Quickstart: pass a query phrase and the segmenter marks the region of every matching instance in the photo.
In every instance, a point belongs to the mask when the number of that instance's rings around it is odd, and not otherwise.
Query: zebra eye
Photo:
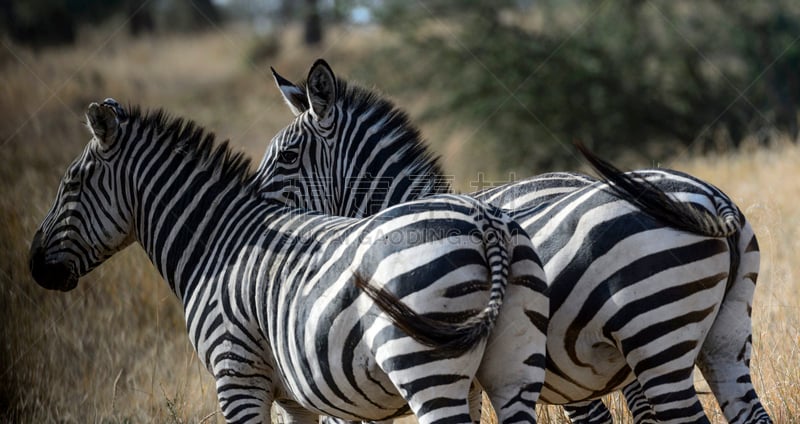
[[[279,153],[279,157],[281,161],[287,163],[291,164],[295,162],[298,158],[299,155],[295,152],[291,151],[283,151]]]

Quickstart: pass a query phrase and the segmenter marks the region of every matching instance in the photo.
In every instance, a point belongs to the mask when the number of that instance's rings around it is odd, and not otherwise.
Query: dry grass
[[[84,36],[80,47],[36,53],[6,43],[0,50],[0,115],[0,178],[0,253],[0,421],[8,422],[220,422],[212,379],[198,362],[186,336],[180,306],[138,247],[129,248],[84,278],[78,289],[66,294],[43,291],[31,280],[27,268],[27,250],[34,230],[47,211],[64,168],[88,140],[82,117],[87,103],[108,97],[145,106],[162,106],[176,114],[195,119],[241,147],[258,160],[269,138],[291,118],[275,91],[267,65],[249,63],[246,58],[252,37],[237,29],[186,38],[128,40],[118,34],[108,38],[111,30]],[[755,337],[754,379],[760,395],[777,422],[792,422],[800,412],[799,332],[800,298],[793,265],[798,262],[800,214],[796,208],[800,194],[800,149],[785,145],[738,154],[681,161],[672,165],[716,183],[737,200],[755,226],[763,251],[762,271],[754,307]],[[271,64],[291,78],[303,75],[314,57],[325,56],[346,76],[366,49],[360,38],[341,31],[332,35],[335,47],[311,50],[288,46],[295,54],[283,54]],[[463,175],[479,168],[457,163],[462,145],[452,140],[472,134],[467,130],[443,144],[449,167]],[[542,423],[566,423],[558,409],[544,408],[540,415]],[[625,417],[621,399],[610,400],[615,414]],[[709,414],[716,423],[722,421],[712,404]]]
[[[777,423],[799,422],[800,412],[800,294],[800,287],[796,266],[800,261],[800,183],[798,168],[800,161],[800,148],[785,140],[768,149],[751,149],[718,157],[701,158],[684,161],[677,167],[714,183],[736,200],[751,222],[759,239],[761,254],[761,268],[753,306],[754,355],[752,363],[754,384],[763,402]]]

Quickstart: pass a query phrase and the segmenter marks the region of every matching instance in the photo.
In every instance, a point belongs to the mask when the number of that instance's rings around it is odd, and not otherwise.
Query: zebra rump
[[[372,299],[380,309],[390,317],[395,324],[418,342],[436,348],[435,354],[446,357],[454,353],[459,354],[473,349],[486,339],[493,328],[499,314],[504,291],[509,279],[508,257],[506,237],[488,236],[483,238],[487,252],[496,259],[487,256],[487,262],[491,264],[499,262],[499,266],[493,266],[491,272],[492,291],[503,290],[503,292],[493,296],[493,301],[481,312],[471,311],[464,313],[437,313],[437,318],[414,311],[389,290],[372,286],[368,280],[358,275],[354,276],[356,286]],[[527,236],[523,229],[513,222],[510,231]],[[519,284],[524,277],[512,277],[510,284]],[[475,281],[474,286],[485,286],[483,281]],[[540,289],[546,292],[546,287]]]
[[[576,141],[574,145],[599,175],[618,196],[635,204],[644,212],[671,227],[692,233],[709,237],[730,237],[736,234],[741,228],[743,224],[743,216],[739,210],[727,210],[717,215],[709,213],[705,208],[697,208],[688,203],[674,200],[652,182],[634,172],[627,173],[620,170],[610,163],[600,158],[580,142]]]

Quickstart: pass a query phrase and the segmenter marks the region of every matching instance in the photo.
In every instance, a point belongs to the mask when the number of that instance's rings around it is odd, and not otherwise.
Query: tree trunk
[[[321,43],[323,38],[321,22],[317,0],[306,0],[305,15],[305,22],[304,41],[306,45],[317,45]]]

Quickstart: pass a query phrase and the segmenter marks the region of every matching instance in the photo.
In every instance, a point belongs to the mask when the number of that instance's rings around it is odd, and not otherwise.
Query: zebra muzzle
[[[75,288],[78,282],[78,277],[68,262],[47,262],[46,250],[41,243],[41,233],[37,231],[32,242],[31,246],[29,262],[29,267],[31,274],[36,282],[42,287],[51,290],[69,291]]]

